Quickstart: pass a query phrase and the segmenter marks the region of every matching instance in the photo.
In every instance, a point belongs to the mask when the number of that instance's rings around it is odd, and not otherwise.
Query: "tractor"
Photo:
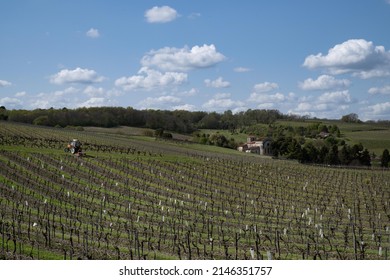
[[[67,146],[64,150],[66,152],[70,152],[70,153],[78,156],[82,156],[83,154],[82,149],[82,145],[80,141],[76,139],[73,139],[73,140],[69,142]]]

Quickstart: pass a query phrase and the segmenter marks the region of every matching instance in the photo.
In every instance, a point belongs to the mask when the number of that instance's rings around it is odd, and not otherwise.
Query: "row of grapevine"
[[[107,153],[91,149],[91,156],[80,158],[59,152],[56,147],[48,147],[43,153],[34,148],[17,151],[12,143],[0,147],[0,258],[13,259],[202,259],[387,259],[390,247],[389,172],[383,171],[322,168],[302,165],[292,162],[272,160],[268,158],[210,154],[177,144],[149,142],[144,145],[140,140],[129,139],[126,144],[120,145],[125,140],[123,136],[91,135],[86,133],[83,140],[107,145],[111,152]],[[15,127],[0,128],[4,140],[14,137],[32,137],[30,128]],[[53,130],[42,130],[36,134],[43,143],[64,137]],[[120,147],[130,148],[142,153],[121,152]]]

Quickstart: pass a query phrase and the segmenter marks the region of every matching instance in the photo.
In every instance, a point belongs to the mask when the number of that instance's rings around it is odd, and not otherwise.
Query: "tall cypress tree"
[[[390,157],[389,150],[387,149],[386,148],[383,152],[381,160],[381,167],[387,167],[385,168],[389,167]]]
[[[360,160],[361,164],[367,166],[371,166],[371,157],[369,151],[366,149],[365,148],[360,158]]]

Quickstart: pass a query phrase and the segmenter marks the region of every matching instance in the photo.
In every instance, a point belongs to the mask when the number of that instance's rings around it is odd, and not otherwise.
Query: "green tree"
[[[326,145],[322,146],[319,150],[318,157],[317,155],[318,161],[318,163],[325,163],[326,159],[326,157],[327,157],[329,153],[329,149]]]
[[[352,159],[359,159],[364,149],[363,145],[360,143],[358,144],[356,144],[352,146],[351,155],[352,153]]]
[[[333,124],[335,125],[330,126],[329,131],[329,132],[337,137],[340,137],[341,133],[340,130],[337,125]]]
[[[313,163],[318,163],[318,158],[319,152],[317,148],[316,148],[312,142],[310,142],[305,145],[305,148],[307,152],[308,156],[307,158],[311,160],[309,161]]]
[[[340,163],[343,165],[349,165],[352,159],[352,157],[351,152],[352,154],[351,148],[347,145],[343,145],[340,151],[339,155]]]
[[[223,147],[228,147],[229,140],[228,142],[228,140],[224,135],[217,133],[213,134],[209,137],[211,143],[216,146]]]
[[[339,164],[338,150],[338,146],[337,145],[333,145],[331,149],[329,151],[325,158],[325,163],[332,165],[336,165]]]
[[[228,129],[232,134],[236,132],[235,131],[237,127],[236,119],[233,114],[231,110],[226,110],[221,117],[221,125],[223,129]]]
[[[292,159],[299,159],[301,156],[301,146],[298,141],[297,141],[294,137],[288,145],[287,150],[287,158]]]
[[[33,124],[36,125],[48,125],[49,121],[49,120],[48,116],[44,115],[46,116],[40,116],[34,119]]]
[[[366,149],[365,148],[361,155],[360,159],[360,163],[363,165],[367,166],[371,166],[371,157],[369,151]]]
[[[301,149],[301,153],[299,158],[299,162],[302,163],[308,163],[312,162],[312,159],[311,159],[307,149],[308,148],[304,147]]]
[[[390,157],[389,150],[387,149],[385,149],[382,154],[381,161],[381,167],[385,167],[387,168],[389,167]]]
[[[357,123],[362,122],[359,119],[357,114],[355,113],[350,113],[350,114],[342,116],[341,120],[342,122],[353,123]]]
[[[7,110],[6,110],[5,106],[0,106],[0,120],[7,120],[8,118]]]
[[[210,129],[216,129],[220,128],[219,125],[219,123],[220,115],[215,112],[213,112],[204,116],[199,122],[199,128]]]

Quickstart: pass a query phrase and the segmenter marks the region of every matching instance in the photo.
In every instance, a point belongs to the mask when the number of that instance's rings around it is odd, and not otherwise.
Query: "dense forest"
[[[163,110],[138,110],[131,107],[124,108],[120,107],[103,107],[85,108],[69,109],[65,108],[61,109],[10,110],[0,106],[0,119],[39,125],[63,127],[70,126],[92,126],[107,127],[124,126],[141,127],[155,129],[161,128],[169,131],[181,133],[191,133],[198,129],[228,129],[233,130],[239,127],[248,126],[258,123],[268,124],[280,119],[294,118],[292,116],[284,115],[276,110],[248,110],[234,115],[230,110],[223,113],[209,112],[192,112],[180,110],[173,111]]]
[[[0,106],[0,120],[6,120],[31,124],[56,127],[77,126],[88,126],[109,127],[124,126],[141,127],[155,129],[161,128],[169,131],[181,133],[191,133],[199,129],[227,129],[233,131],[237,129],[252,127],[251,129],[256,129],[255,124],[271,124],[278,120],[304,120],[309,118],[307,116],[287,115],[275,109],[251,109],[233,114],[232,110],[228,110],[222,113],[198,111],[193,112],[182,110],[168,111],[170,110],[138,110],[131,107],[97,107],[69,109],[67,108],[57,109],[53,108],[28,110],[20,109],[7,110],[4,106]],[[361,122],[358,118],[357,114],[352,113],[342,117],[339,121],[346,122]],[[388,124],[390,121],[380,121]]]

